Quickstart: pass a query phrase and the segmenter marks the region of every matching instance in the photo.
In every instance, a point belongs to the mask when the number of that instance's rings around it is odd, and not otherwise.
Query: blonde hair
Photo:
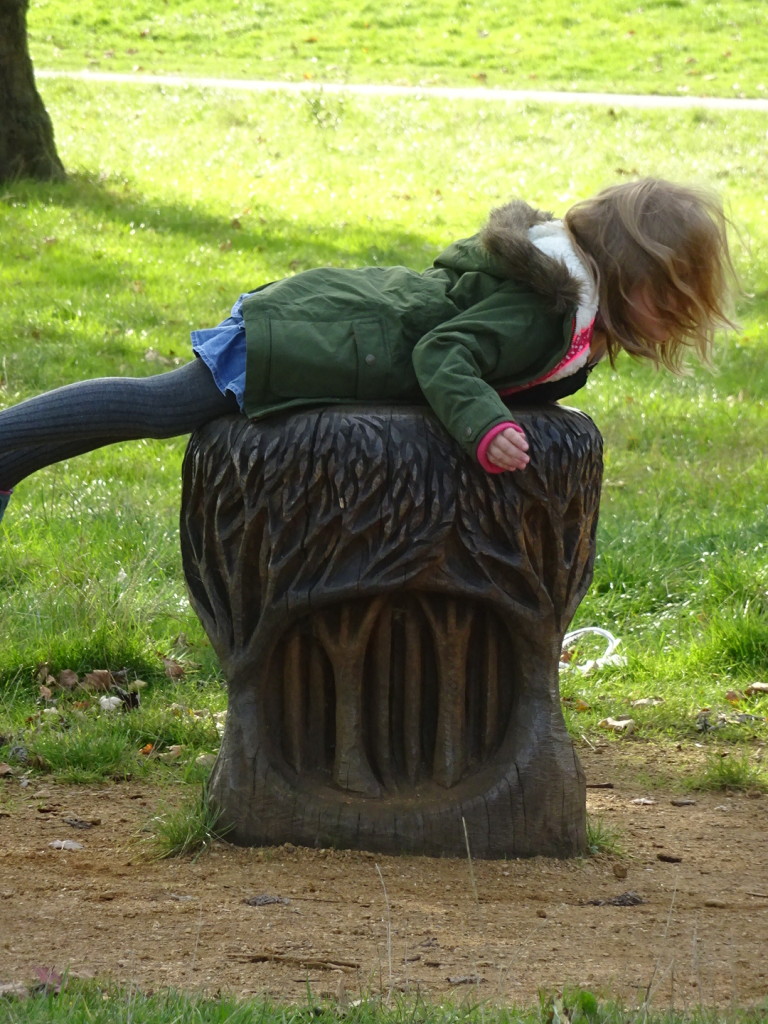
[[[715,331],[737,326],[728,315],[735,279],[727,238],[727,221],[719,198],[709,191],[650,177],[609,187],[572,207],[564,216],[565,225],[598,277],[599,323],[606,335],[606,351],[612,363],[621,349],[680,373],[686,348],[693,348],[703,362],[709,365]],[[632,293],[639,287],[645,289],[668,333],[663,343],[644,336],[641,327],[633,320]]]

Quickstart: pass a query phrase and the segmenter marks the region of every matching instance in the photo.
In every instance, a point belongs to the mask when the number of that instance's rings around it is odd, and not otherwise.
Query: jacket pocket
[[[270,319],[269,324],[269,389],[282,398],[327,398],[352,399],[360,396],[361,361],[367,371],[372,370],[386,351],[382,326],[376,319],[324,322],[313,322]]]

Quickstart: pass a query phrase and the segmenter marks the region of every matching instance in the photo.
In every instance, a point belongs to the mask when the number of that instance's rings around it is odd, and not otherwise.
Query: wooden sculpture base
[[[346,406],[302,412],[257,423],[233,416],[209,424],[191,438],[184,465],[181,549],[192,602],[223,665],[229,684],[228,723],[208,791],[235,843],[250,845],[296,844],[443,855],[487,857],[572,856],[585,851],[585,786],[581,769],[563,722],[557,689],[561,641],[591,578],[601,475],[601,438],[592,421],[578,411],[552,406],[514,413],[531,441],[531,465],[523,472],[490,475],[461,453],[429,412],[422,408]]]

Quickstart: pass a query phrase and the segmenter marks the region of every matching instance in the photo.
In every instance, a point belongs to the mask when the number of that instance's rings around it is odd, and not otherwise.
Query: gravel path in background
[[[292,82],[150,74],[89,71],[58,71],[41,69],[35,72],[37,79],[69,79],[103,83],[159,85],[170,87],[189,87],[205,89],[225,89],[252,92],[301,92],[396,97],[435,97],[453,101],[462,100],[487,102],[572,104],[652,109],[687,109],[702,108],[714,110],[768,111],[768,98],[744,98],[620,94],[596,92],[566,92],[542,90],[485,89],[476,87],[431,87],[372,84],[325,83],[311,80]]]

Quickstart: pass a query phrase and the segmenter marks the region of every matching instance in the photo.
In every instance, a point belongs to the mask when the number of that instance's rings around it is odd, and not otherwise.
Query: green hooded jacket
[[[426,400],[452,436],[473,456],[486,432],[511,418],[497,391],[529,384],[556,366],[569,348],[579,289],[562,264],[541,253],[527,241],[526,228],[551,217],[518,202],[495,211],[484,233],[452,244],[422,274],[404,267],[310,270],[251,292],[242,305],[247,341],[245,411],[252,419],[296,407],[349,402],[418,402]]]

